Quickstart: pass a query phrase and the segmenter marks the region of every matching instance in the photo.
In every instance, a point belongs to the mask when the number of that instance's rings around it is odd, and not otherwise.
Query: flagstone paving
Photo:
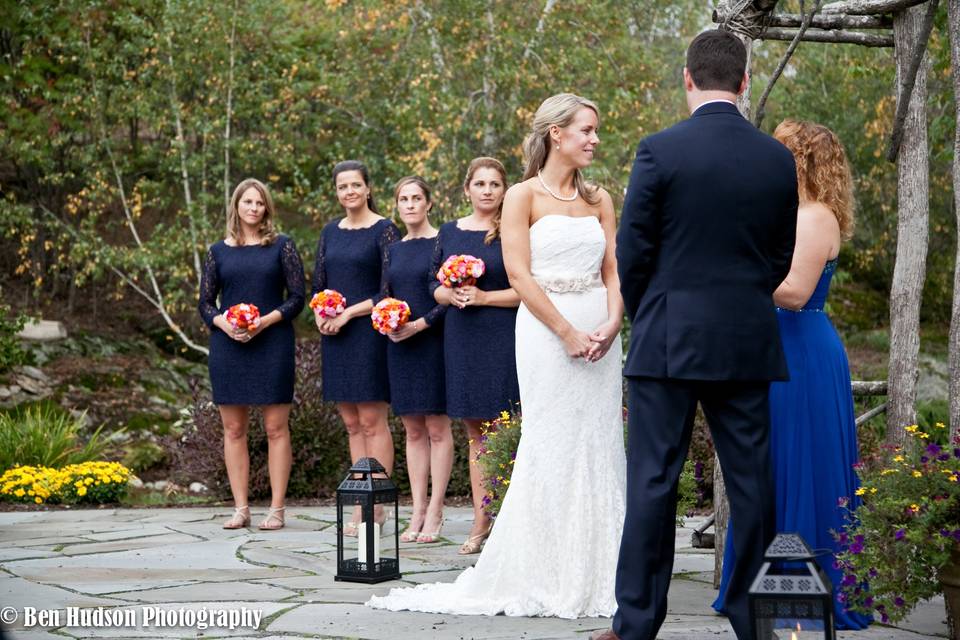
[[[290,507],[286,529],[274,532],[245,529],[226,532],[219,524],[230,515],[227,508],[176,509],[78,510],[0,513],[0,621],[7,623],[5,637],[17,640],[62,640],[94,638],[230,638],[236,640],[275,640],[295,638],[343,638],[371,640],[435,639],[581,639],[609,625],[609,620],[596,618],[572,620],[469,616],[375,611],[362,605],[373,594],[385,594],[391,587],[435,581],[451,581],[477,558],[457,556],[456,550],[470,529],[471,511],[449,507],[442,540],[431,545],[401,544],[402,580],[373,586],[333,581],[336,570],[335,509],[320,507]],[[725,618],[713,615],[709,605],[716,593],[712,586],[713,552],[690,548],[690,528],[676,530],[677,557],[671,586],[669,615],[658,637],[665,640],[735,639]],[[942,598],[920,606],[900,628],[876,625],[862,632],[840,632],[841,640],[917,640],[948,637]],[[81,611],[101,618],[67,619]],[[401,527],[410,512],[401,509]],[[197,622],[210,616],[207,625]]]

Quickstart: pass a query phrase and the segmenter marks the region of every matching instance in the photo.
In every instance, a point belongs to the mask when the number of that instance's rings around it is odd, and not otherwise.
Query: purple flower
[[[931,461],[929,460],[931,459],[926,456],[920,456],[920,462],[924,463],[922,464],[926,464]]]
[[[847,544],[849,540],[847,533],[843,532],[841,532],[837,537],[838,542],[843,545]]]
[[[898,541],[902,541],[906,536],[906,530],[903,528],[896,530],[895,536],[895,540]]]
[[[849,551],[854,554],[859,554],[863,552],[864,548],[864,536],[862,535],[855,536],[854,541],[849,547]]]
[[[960,541],[960,529],[959,529],[952,531],[952,536],[954,540]]]
[[[847,597],[845,593],[841,592],[839,592],[836,597],[837,601],[841,603],[845,603],[847,601]]]
[[[881,620],[884,624],[889,622],[889,617],[885,612],[881,612]]]
[[[894,600],[894,605],[898,607],[902,607],[906,604],[903,598],[899,596],[897,596]]]
[[[932,455],[936,456],[941,453],[942,449],[939,445],[935,443],[931,443],[926,447],[926,451]]]
[[[837,505],[842,508],[847,507],[849,503],[849,498],[846,496],[842,496],[838,498]]]
[[[954,447],[953,452],[954,457],[960,459],[960,448],[955,448]]]
[[[841,586],[845,587],[849,587],[853,586],[857,583],[857,579],[855,575],[851,574],[845,574],[841,582]]]
[[[936,457],[941,462],[945,462],[950,459],[950,454],[948,453],[942,453]]]
[[[871,577],[876,577],[879,575],[877,570],[875,568],[871,568],[868,572],[868,576]]]
[[[868,596],[864,599],[863,603],[865,607],[872,607],[874,602],[874,600],[872,596]]]

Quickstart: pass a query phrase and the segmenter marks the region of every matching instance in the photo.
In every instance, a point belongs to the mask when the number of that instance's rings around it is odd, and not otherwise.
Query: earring
[[[559,150],[560,146],[559,148],[559,145],[555,145],[555,149],[558,150]]]

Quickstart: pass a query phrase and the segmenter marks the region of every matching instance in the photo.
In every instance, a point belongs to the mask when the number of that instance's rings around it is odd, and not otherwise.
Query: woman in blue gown
[[[818,562],[833,583],[836,629],[857,630],[870,625],[871,617],[847,610],[837,591],[843,574],[834,565],[834,555],[839,549],[832,533],[841,531],[844,525],[845,504],[856,507],[858,480],[853,467],[859,458],[848,362],[844,348],[824,309],[831,279],[836,269],[841,241],[851,238],[854,225],[852,180],[844,149],[834,133],[820,124],[787,120],[779,125],[773,135],[793,152],[797,166],[800,207],[798,211],[796,247],[788,276],[774,293],[780,331],[790,375],[789,381],[772,383],[770,393],[772,463],[776,484],[777,532],[798,532],[812,549],[819,553]],[[722,611],[727,581],[734,562],[733,545],[726,545],[720,592],[713,608]],[[731,514],[730,527],[736,526],[736,514]]]
[[[442,529],[445,491],[451,474],[454,448],[450,419],[446,414],[446,392],[444,375],[443,318],[447,308],[434,300],[430,289],[433,246],[438,232],[430,223],[428,215],[433,206],[430,186],[420,176],[408,176],[398,181],[394,193],[396,207],[407,233],[400,242],[390,245],[384,270],[384,289],[389,296],[403,300],[411,307],[411,317],[404,326],[387,335],[390,341],[387,348],[391,403],[394,413],[402,419],[406,436],[406,459],[414,507],[408,527],[400,537],[401,542],[431,543],[438,539]],[[428,503],[428,483],[430,487],[430,498]]]
[[[284,527],[284,505],[292,458],[288,421],[294,390],[295,364],[295,340],[292,322],[304,307],[304,276],[302,262],[291,238],[277,233],[274,227],[275,209],[265,184],[253,179],[246,179],[234,190],[227,218],[226,238],[209,247],[201,280],[199,312],[211,331],[208,364],[214,401],[220,412],[224,430],[224,457],[235,505],[235,513],[223,526],[227,529],[238,529],[250,525],[248,500],[249,458],[247,444],[250,405],[260,405],[268,438],[268,463],[272,497],[268,515],[258,526],[265,531]],[[261,313],[259,325],[248,329],[236,329],[228,323],[223,314],[229,307],[242,303],[255,304]]]
[[[484,511],[482,502],[485,492],[479,466],[475,463],[483,423],[497,418],[501,412],[514,409],[519,397],[515,349],[515,324],[520,298],[511,287],[504,265],[499,233],[502,204],[506,188],[506,174],[503,165],[494,158],[480,157],[470,161],[463,189],[472,206],[470,215],[442,225],[436,240],[431,271],[434,275],[449,256],[465,254],[484,260],[486,269],[475,285],[447,288],[434,279],[431,285],[436,301],[449,306],[444,322],[444,344],[447,412],[450,417],[462,419],[468,430],[471,487],[474,510],[474,523],[468,538],[458,552],[463,555],[478,553],[489,534],[493,522]]]
[[[324,226],[318,243],[313,278],[312,295],[327,288],[336,290],[345,297],[347,308],[335,318],[314,317],[322,337],[321,354],[323,399],[335,402],[348,434],[351,462],[370,456],[383,465],[388,474],[392,472],[394,457],[393,441],[388,424],[389,386],[387,368],[386,338],[372,329],[370,319],[373,306],[385,296],[382,286],[384,265],[388,247],[399,239],[399,231],[391,221],[379,215],[371,194],[368,171],[361,162],[343,161],[334,166],[333,175],[338,200],[345,214]],[[357,536],[362,513],[358,506],[344,528],[344,535]],[[386,515],[378,506],[375,516],[382,525]]]

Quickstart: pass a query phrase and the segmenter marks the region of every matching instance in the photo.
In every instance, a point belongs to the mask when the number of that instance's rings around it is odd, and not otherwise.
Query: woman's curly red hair
[[[778,125],[773,135],[793,153],[796,163],[800,202],[820,202],[833,212],[838,221],[842,239],[847,240],[852,237],[855,225],[854,214],[855,203],[852,176],[844,148],[835,134],[825,126],[811,122],[788,119]]]

